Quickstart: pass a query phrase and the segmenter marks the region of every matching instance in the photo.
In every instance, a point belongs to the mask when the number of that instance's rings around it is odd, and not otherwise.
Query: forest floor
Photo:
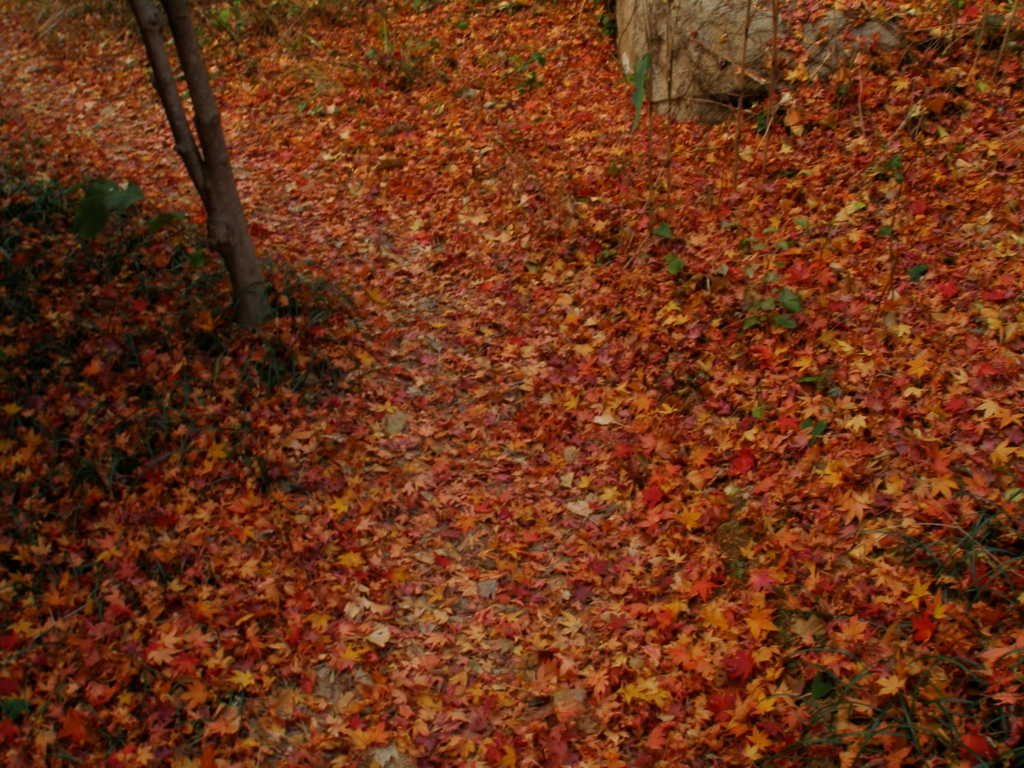
[[[232,327],[225,278],[201,250],[202,210],[176,155],[129,18],[89,14],[64,21],[0,0],[0,308],[0,750],[6,765],[338,766],[731,765],[812,759],[817,765],[1005,765],[1024,758],[1024,522],[1024,335],[1022,331],[1022,98],[1020,56],[922,32],[900,54],[863,56],[829,82],[783,81],[788,97],[767,135],[757,132],[757,104],[739,128],[646,120],[633,132],[633,107],[600,12],[585,2],[326,3],[204,6],[201,27],[241,192],[272,284],[277,316],[258,332]],[[99,179],[137,182],[147,197],[86,244],[68,232],[83,186]],[[188,214],[154,233],[145,224],[160,212]],[[934,30],[942,22],[919,14],[901,21]]]

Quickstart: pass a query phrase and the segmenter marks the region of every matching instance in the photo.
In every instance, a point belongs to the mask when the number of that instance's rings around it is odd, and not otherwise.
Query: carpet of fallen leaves
[[[861,55],[827,83],[810,82],[795,66],[767,137],[752,116],[737,128],[645,121],[632,133],[632,105],[598,10],[585,2],[314,3],[294,17],[272,4],[203,6],[203,35],[254,237],[274,276],[278,317],[257,333],[231,328],[215,289],[206,309],[180,303],[212,279],[184,229],[146,238],[123,224],[86,246],[27,215],[42,189],[65,189],[92,178],[133,179],[145,190],[147,211],[202,213],[175,154],[129,20],[85,14],[52,25],[8,0],[0,4],[0,155],[4,156],[0,410],[0,749],[5,765],[338,766],[729,765],[814,759],[821,765],[1001,765],[1021,759],[1024,634],[1022,278],[1022,97],[1019,53],[980,46],[941,15],[886,4],[910,29],[906,51]],[[104,256],[133,236],[136,252],[123,264]],[[336,303],[313,319],[314,282]],[[993,3],[968,4],[958,22],[964,29]],[[17,270],[35,270],[24,296],[9,286]]]

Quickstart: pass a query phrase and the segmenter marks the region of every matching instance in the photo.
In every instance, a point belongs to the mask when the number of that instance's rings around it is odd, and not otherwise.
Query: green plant
[[[425,41],[417,39],[395,40],[391,34],[386,19],[382,19],[380,26],[379,37],[381,48],[370,48],[366,54],[366,58],[376,63],[388,86],[399,91],[406,92],[444,76],[431,65],[432,56],[440,50],[439,42],[435,38]]]
[[[744,330],[763,325],[770,321],[773,325],[788,329],[796,328],[796,321],[792,316],[802,311],[802,300],[800,295],[785,287],[781,287],[777,290],[772,291],[764,298],[752,302],[751,311],[744,320],[742,326]]]

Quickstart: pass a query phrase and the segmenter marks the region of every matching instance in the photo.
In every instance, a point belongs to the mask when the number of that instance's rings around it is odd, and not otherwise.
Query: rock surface
[[[750,100],[766,93],[772,48],[773,20],[768,3],[753,1],[747,25],[747,0],[617,0],[618,48],[624,70],[631,75],[637,63],[649,50],[651,54],[651,101],[661,112],[671,108],[676,119],[713,123],[725,121],[740,96]],[[888,51],[902,44],[899,35],[887,25],[873,21],[857,23],[838,11],[831,11],[812,24],[803,25],[802,36],[807,54],[806,68],[810,76],[827,76],[857,49],[876,45]],[[779,21],[779,37],[792,32],[783,14]]]

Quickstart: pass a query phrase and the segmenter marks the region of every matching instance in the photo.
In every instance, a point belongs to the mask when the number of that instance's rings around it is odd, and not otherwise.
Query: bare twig
[[[767,118],[765,133],[762,139],[763,149],[761,175],[765,176],[768,159],[769,139],[775,113],[775,102],[777,82],[779,4],[779,0],[772,0],[771,7],[772,19],[771,59],[769,71],[769,92],[766,112]]]
[[[742,49],[739,77],[740,87],[736,112],[736,131],[734,153],[734,162],[732,184],[734,190],[737,185],[740,161],[740,148],[742,132],[743,106],[743,97],[746,80],[747,49],[752,15],[752,0],[747,0]]]
[[[1019,0],[1015,0],[1008,18],[1005,21],[1005,28],[1003,38],[995,65],[995,73],[997,78],[1000,78],[999,69],[1007,48],[1011,33],[1014,28],[1018,8]]]

